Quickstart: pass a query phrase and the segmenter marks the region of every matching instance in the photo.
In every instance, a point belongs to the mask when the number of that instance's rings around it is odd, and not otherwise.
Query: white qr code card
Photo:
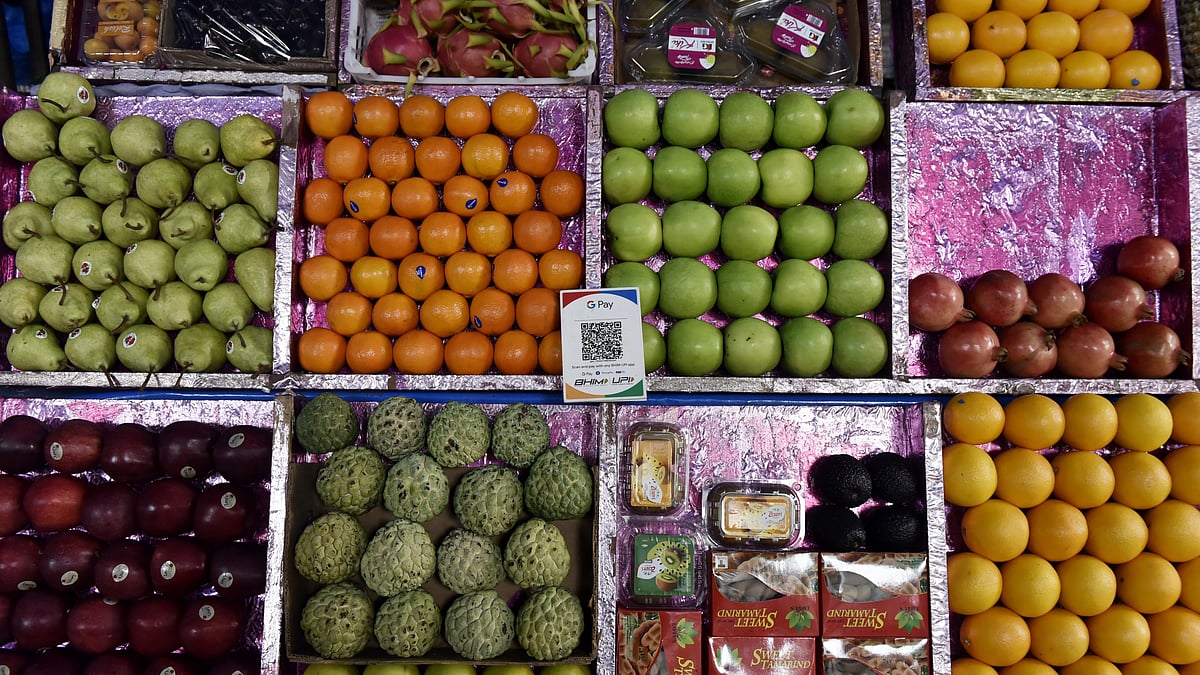
[[[646,399],[645,371],[638,289],[634,288],[560,290],[563,376],[563,397],[565,402],[602,402]]]

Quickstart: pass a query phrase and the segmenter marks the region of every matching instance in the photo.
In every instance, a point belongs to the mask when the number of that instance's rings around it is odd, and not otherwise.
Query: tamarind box
[[[927,553],[873,553],[854,552],[850,553],[822,553],[820,578],[821,635],[828,638],[841,637],[929,637],[929,589]]]
[[[836,638],[823,640],[821,658],[825,675],[926,675],[930,674],[929,640],[901,638],[875,639]]]
[[[717,637],[764,636],[794,637],[807,636],[816,637],[819,633],[819,601],[818,553],[812,552],[778,552],[714,551],[711,555],[710,613],[711,635]]]
[[[817,639],[813,637],[722,637],[714,636],[707,639],[708,653],[708,672],[712,675],[813,675],[817,672],[817,660],[816,655]]]
[[[701,631],[703,620],[703,613],[695,610],[677,611],[649,611],[633,610],[619,607],[617,614],[617,675],[701,675],[702,652]]]

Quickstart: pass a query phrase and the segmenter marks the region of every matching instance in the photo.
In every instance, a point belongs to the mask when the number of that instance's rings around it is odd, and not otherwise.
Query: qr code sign
[[[617,360],[623,358],[623,352],[621,340],[621,321],[604,321],[600,322],[582,322],[581,327],[582,361],[596,361]]]

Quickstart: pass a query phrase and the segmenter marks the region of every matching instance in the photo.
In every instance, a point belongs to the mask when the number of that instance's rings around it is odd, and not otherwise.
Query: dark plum
[[[212,446],[216,436],[216,430],[210,425],[196,421],[180,421],[166,425],[158,434],[158,455],[159,465],[166,476],[178,477],[187,479],[202,478],[213,470]]]
[[[211,660],[230,652],[241,642],[244,626],[244,606],[242,602],[218,597],[199,597],[188,603],[180,623],[180,637],[181,645],[188,654],[204,660]]]
[[[221,657],[209,666],[209,675],[259,675],[261,658],[260,654],[251,652],[235,652]]]
[[[22,675],[82,675],[84,667],[84,661],[80,654],[70,649],[60,648],[46,651],[36,655],[24,670]]]
[[[143,669],[143,675],[199,675],[205,671],[192,659],[180,654],[168,654],[151,659]]]
[[[254,493],[247,488],[226,483],[218,483],[205,488],[196,499],[193,521],[193,527],[197,539],[207,542],[232,541],[254,533],[257,513]]]
[[[216,470],[231,483],[248,484],[268,480],[270,476],[273,435],[271,430],[247,425],[238,425],[222,430],[213,446],[213,460]]]
[[[165,595],[180,597],[187,595],[200,587],[206,579],[207,560],[208,554],[204,546],[190,538],[172,538],[164,540],[156,545],[150,561],[150,572],[152,585],[156,591]]]
[[[7,474],[0,474],[0,536],[9,536],[25,528],[29,522],[28,517],[23,508],[22,502],[30,482],[21,477]]]
[[[138,495],[128,484],[117,482],[110,482],[91,486],[83,504],[81,516],[81,525],[96,538],[107,541],[112,541],[127,538],[137,531],[137,511]]]
[[[95,568],[102,544],[92,536],[78,530],[69,530],[52,534],[46,537],[43,543],[43,552],[39,562],[39,575],[47,586],[53,589],[78,593],[84,593],[93,586]]]
[[[17,645],[22,648],[34,650],[49,649],[65,642],[67,638],[66,630],[67,618],[70,604],[68,596],[58,592],[42,589],[35,589],[24,592],[17,600],[13,609],[12,622],[12,632]]]
[[[65,421],[49,430],[43,441],[44,460],[52,469],[64,473],[78,473],[91,469],[99,464],[103,434],[103,426],[89,420],[74,418]]]
[[[25,493],[23,500],[23,507],[33,527],[43,532],[51,532],[69,529],[78,525],[81,517],[82,505],[88,489],[88,484],[75,476],[60,474],[48,474],[36,478]]]
[[[149,572],[149,564],[151,553],[151,546],[143,541],[129,540],[110,543],[102,550],[96,564],[95,583],[97,591],[110,598],[118,600],[132,600],[146,595],[152,591]]]
[[[30,535],[18,534],[0,540],[0,592],[9,593],[36,588],[40,585],[40,577],[38,571],[38,565],[41,554],[41,542]]]
[[[96,655],[111,651],[126,642],[125,605],[98,595],[93,595],[79,601],[71,610],[67,618],[67,635],[72,647],[85,654]]]
[[[151,483],[144,488],[139,496],[137,508],[137,517],[138,527],[144,534],[155,537],[165,537],[177,535],[189,530],[192,523],[194,503],[198,494],[197,489],[188,482],[178,478],[163,478]]]
[[[125,423],[106,429],[102,444],[101,467],[114,480],[125,482],[145,482],[158,477],[161,473],[158,464],[158,437],[156,433],[137,423]]]
[[[84,671],[84,675],[140,675],[143,666],[142,661],[131,650],[120,650],[101,655],[90,660]]]
[[[12,675],[23,675],[27,666],[32,659],[32,655],[27,652],[15,649],[0,650],[0,668],[8,668],[7,672],[12,673]]]
[[[11,618],[13,609],[15,602],[15,594],[0,594],[0,645],[6,644],[12,641],[11,626]]]
[[[132,602],[129,606],[126,617],[129,647],[136,652],[146,657],[154,657],[170,653],[179,647],[179,627],[183,609],[182,601],[176,599],[162,596],[149,596]]]
[[[42,444],[47,432],[46,426],[42,421],[27,415],[13,415],[0,422],[0,470],[9,473],[25,473],[45,468],[45,463]]]
[[[219,546],[213,551],[209,566],[209,581],[220,595],[233,598],[244,598],[259,595],[265,590],[266,564],[266,544],[257,542],[236,542]]]

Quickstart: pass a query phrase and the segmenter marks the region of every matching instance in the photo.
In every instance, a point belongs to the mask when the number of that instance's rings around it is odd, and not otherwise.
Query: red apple
[[[84,665],[82,657],[72,649],[59,648],[43,652],[35,656],[24,671],[24,675],[82,675]]]
[[[137,423],[125,423],[106,429],[102,443],[102,450],[100,464],[104,471],[115,480],[134,483],[148,481],[160,475],[158,463],[158,437],[156,433]]]
[[[223,430],[218,436],[213,447],[213,459],[216,470],[230,482],[241,484],[249,484],[265,481],[270,478],[273,435],[272,430],[246,425],[237,425]]]
[[[176,599],[162,596],[149,596],[130,603],[127,615],[128,642],[131,649],[144,656],[151,657],[167,654],[179,648],[179,626],[183,608],[182,602]]]
[[[101,540],[110,541],[127,538],[137,531],[137,511],[138,495],[128,484],[117,482],[110,482],[93,485],[83,503],[81,515],[81,525],[91,534]]]
[[[218,546],[212,554],[209,569],[209,581],[220,595],[233,598],[245,598],[262,594],[265,589],[266,565],[266,544],[257,542],[236,542]]]
[[[260,675],[261,654],[242,651],[225,655],[213,663],[209,669],[209,675]]]
[[[26,415],[13,415],[0,422],[0,470],[9,473],[26,473],[40,470],[45,468],[42,443],[47,431],[45,424],[36,418]]]
[[[34,528],[44,532],[50,532],[64,530],[77,526],[80,522],[83,501],[88,489],[88,484],[75,476],[60,474],[47,474],[35,479],[26,492],[23,501],[23,507]]]
[[[156,591],[165,595],[180,597],[185,596],[199,588],[206,579],[207,552],[204,546],[190,538],[172,538],[164,540],[156,545],[150,561],[151,582]]]
[[[32,655],[27,652],[15,649],[2,649],[0,652],[0,668],[7,668],[7,671],[13,675],[23,675],[27,666],[32,659]]]
[[[11,626],[11,619],[13,608],[15,604],[15,595],[11,594],[0,594],[0,645],[6,644],[12,641]]]
[[[158,434],[159,464],[165,475],[187,479],[202,478],[208,475],[213,469],[212,446],[216,436],[215,428],[207,424],[196,421],[178,421],[165,426]]]
[[[103,434],[103,428],[98,424],[89,420],[76,418],[67,420],[49,430],[43,441],[44,459],[51,469],[64,473],[78,473],[93,468],[99,464]]]
[[[136,654],[129,650],[120,650],[111,652],[91,659],[85,668],[84,675],[140,675],[143,665],[141,660]]]
[[[205,488],[196,499],[193,521],[193,529],[198,540],[209,542],[217,542],[230,541],[248,536],[254,532],[257,519],[256,500],[253,492],[248,488],[227,483],[218,483]]]
[[[99,541],[86,533],[74,529],[48,535],[43,544],[43,552],[39,562],[39,575],[48,587],[56,590],[82,593],[91,588],[94,581],[94,572],[102,545]]]
[[[27,480],[18,476],[7,474],[0,474],[0,536],[9,536],[25,528],[30,523],[22,505],[23,499],[29,485]]]
[[[143,675],[198,675],[205,671],[197,665],[195,661],[182,654],[169,654],[152,659],[142,671]]]
[[[72,646],[78,651],[91,655],[99,655],[114,649],[126,642],[125,606],[117,602],[98,595],[94,595],[83,599],[74,606],[67,617],[67,635]]]
[[[118,600],[132,600],[148,594],[152,591],[149,573],[150,545],[142,541],[124,540],[110,543],[102,550],[96,564],[95,584],[97,591],[110,598]]]
[[[37,588],[40,580],[38,565],[41,554],[41,544],[38,539],[28,535],[17,534],[0,540],[0,592],[11,593]]]
[[[67,640],[66,628],[67,616],[70,605],[67,595],[53,591],[41,589],[25,591],[17,600],[13,610],[12,623],[12,632],[17,645],[22,648],[34,650],[49,649],[63,643]]]
[[[154,537],[165,537],[177,535],[187,531],[191,528],[193,516],[193,505],[198,493],[190,483],[180,478],[164,478],[148,484],[142,491],[138,499],[137,512],[138,527],[144,534]]]
[[[242,602],[218,597],[199,597],[190,602],[184,612],[180,625],[180,640],[185,651],[199,659],[210,660],[226,654],[234,649],[242,640],[244,625],[244,606]]]

